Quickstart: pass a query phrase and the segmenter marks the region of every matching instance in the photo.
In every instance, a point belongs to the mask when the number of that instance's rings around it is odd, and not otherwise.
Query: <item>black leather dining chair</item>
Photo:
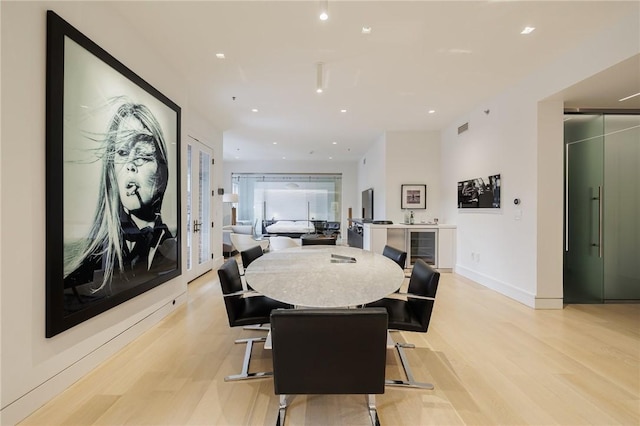
[[[388,324],[389,330],[400,330],[427,333],[433,309],[440,276],[440,273],[421,259],[417,259],[415,263],[411,274],[407,293],[395,293],[383,299],[364,305],[368,307],[384,307],[389,315]],[[422,383],[415,380],[403,348],[414,348],[416,345],[396,342],[395,347],[399,355],[407,380],[387,380],[387,385],[433,389],[433,385],[429,383]]]
[[[221,286],[230,327],[269,324],[271,311],[275,309],[291,309],[292,305],[282,303],[251,291],[243,290],[238,265],[235,259],[231,257],[217,270]],[[234,343],[246,343],[246,349],[241,373],[225,377],[225,381],[239,380],[271,376],[272,372],[260,372],[248,373],[252,349],[254,343],[266,341],[266,337],[239,339]]]
[[[398,264],[403,271],[405,268],[406,260],[407,256],[407,252],[399,250],[394,247],[387,245],[385,245],[383,250],[382,255],[392,260]]]
[[[257,245],[250,248],[240,252],[242,262],[243,266],[243,271],[245,271],[248,266],[255,260],[263,255],[264,253],[261,246]],[[249,284],[247,282],[247,290],[253,290]],[[241,276],[245,275],[243,273]]]
[[[244,270],[255,260],[263,255],[264,253],[261,246],[257,245],[240,252],[243,266]]]
[[[383,250],[382,255],[392,260],[398,264],[403,271],[404,271],[406,263],[407,252],[399,250],[394,247],[387,245],[386,244]],[[399,289],[395,291],[397,293],[401,290]],[[405,278],[409,277],[405,273]]]
[[[381,308],[341,309],[341,308],[274,310],[271,315],[271,327],[274,388],[275,394],[280,395],[280,405],[277,425],[284,425],[288,395],[309,394],[368,394],[369,415],[373,425],[379,425],[375,402],[375,394],[382,394],[385,390],[385,377],[387,322],[387,311]]]

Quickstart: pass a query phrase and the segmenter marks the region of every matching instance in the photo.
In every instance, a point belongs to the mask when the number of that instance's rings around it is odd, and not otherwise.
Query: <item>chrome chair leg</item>
[[[259,342],[265,342],[267,337],[261,337],[259,338],[255,338],[239,339],[234,342],[237,343],[246,343],[245,353],[242,370],[240,374],[231,375],[225,377],[224,381],[233,381],[250,379],[268,377],[273,375],[273,372],[257,372],[249,373],[249,367],[253,345],[254,343]]]
[[[372,424],[372,426],[380,426],[380,422],[377,414],[377,410],[375,400],[375,394],[367,394],[367,399],[369,414]]]
[[[403,369],[408,380],[389,379],[385,381],[386,385],[391,386],[418,388],[432,390],[434,389],[434,385],[430,383],[418,382],[414,379],[412,371],[403,348],[415,348],[415,345],[411,344],[401,343],[396,342],[395,347],[399,355]]]
[[[270,331],[270,327],[267,325],[261,324],[259,325],[252,325],[244,326],[243,329],[245,330],[249,330],[268,331],[266,332]]]
[[[286,411],[287,405],[287,395],[281,394],[279,399],[280,403],[279,404],[279,408],[278,417],[276,422],[276,426],[284,426],[285,422]]]

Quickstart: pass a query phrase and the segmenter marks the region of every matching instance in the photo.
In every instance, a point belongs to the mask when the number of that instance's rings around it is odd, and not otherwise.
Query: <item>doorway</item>
[[[213,186],[211,168],[212,150],[197,140],[193,139],[187,144],[187,198],[187,209],[186,256],[187,282],[191,281],[213,268],[212,241],[212,213],[211,190]]]
[[[564,303],[596,303],[640,301],[640,115],[618,114],[566,114],[565,119],[565,209],[564,293]]]

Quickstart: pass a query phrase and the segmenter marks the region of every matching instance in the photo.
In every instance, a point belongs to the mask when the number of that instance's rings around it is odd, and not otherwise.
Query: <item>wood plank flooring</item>
[[[416,344],[407,353],[417,380],[432,382],[436,387],[433,391],[387,387],[385,394],[376,396],[379,415],[382,425],[640,425],[640,304],[569,305],[562,310],[534,310],[454,274],[443,273],[428,334],[394,333],[395,339]],[[265,332],[229,328],[216,272],[212,271],[188,285],[189,302],[21,423],[30,425],[275,425],[279,401],[270,378],[239,382],[224,382],[223,377],[240,371],[245,346],[233,344],[236,338],[260,336]],[[296,396],[288,410],[287,425],[369,425],[364,396],[340,396]],[[258,345],[253,352],[252,371],[270,370],[270,352]],[[391,349],[388,353],[387,378],[399,377],[400,361]]]

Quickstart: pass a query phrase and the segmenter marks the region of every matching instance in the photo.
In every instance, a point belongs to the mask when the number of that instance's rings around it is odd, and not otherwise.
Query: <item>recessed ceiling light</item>
[[[329,159],[332,160],[334,158],[330,156]]]
[[[328,18],[328,0],[320,0],[320,10],[319,19],[325,22]]]
[[[221,59],[225,59],[225,54],[223,53],[217,53],[215,54],[216,58]]]
[[[433,110],[429,110],[428,112],[429,114],[433,114],[437,111]]]
[[[637,96],[640,96],[640,92],[639,92],[637,93],[636,93],[632,95],[625,97],[621,99],[619,99],[619,102],[622,102]]]
[[[273,145],[277,145],[279,143],[277,142],[273,142]]]
[[[322,88],[317,88],[316,91],[318,93],[322,93],[323,92]]]
[[[287,158],[283,156],[282,159],[285,160]]]
[[[319,19],[325,22],[328,18],[328,0],[320,0],[320,10]]]
[[[333,141],[332,144],[335,145],[338,143],[335,141]]]
[[[366,26],[368,27],[363,26],[362,29],[362,34],[370,34],[372,30],[371,27]]]
[[[531,27],[527,26],[521,31],[521,34],[528,34],[532,33],[535,29],[535,27]]]
[[[341,111],[341,113],[345,113],[348,111],[345,109],[341,109],[340,113]]]
[[[254,108],[250,111],[254,112],[258,112],[258,109],[256,108]]]

